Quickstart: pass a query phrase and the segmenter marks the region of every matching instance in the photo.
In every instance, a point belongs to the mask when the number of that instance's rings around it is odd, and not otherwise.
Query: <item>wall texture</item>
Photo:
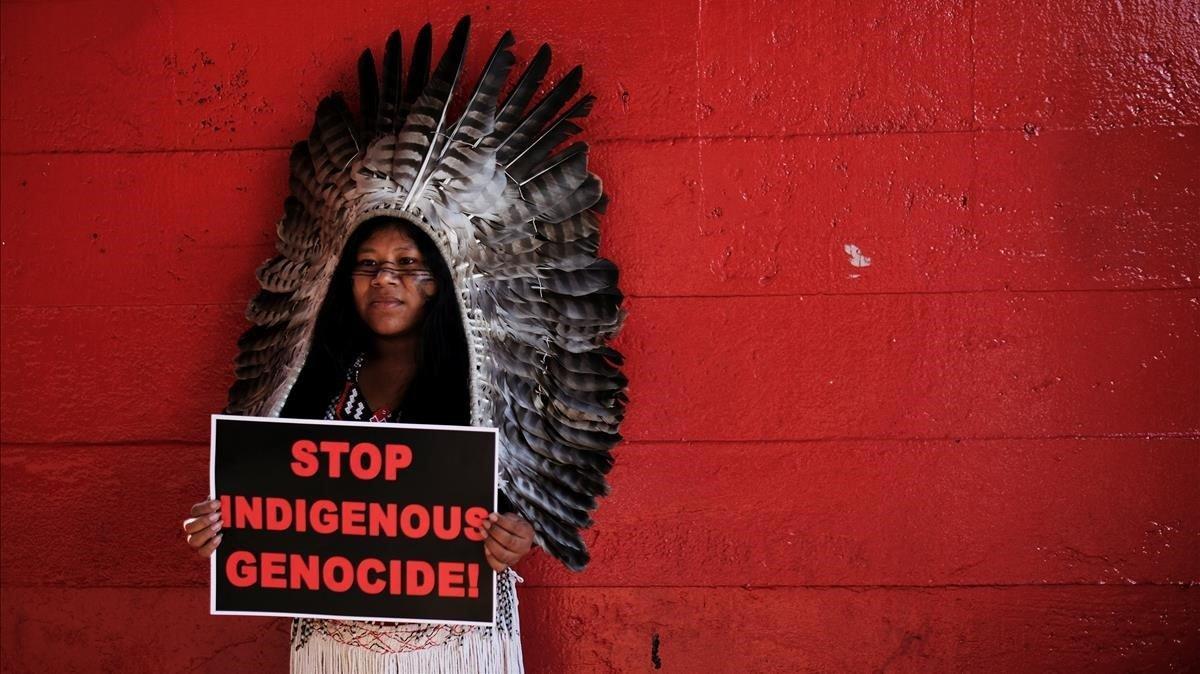
[[[460,13],[475,17],[475,68],[504,28],[515,28],[523,60],[544,40],[554,45],[557,74],[580,61],[598,101],[587,135],[612,200],[603,250],[622,266],[630,318],[618,345],[628,356],[632,401],[610,496],[590,537],[595,561],[585,574],[570,574],[538,554],[523,567],[522,616],[530,671],[1172,671],[1200,663],[1200,150],[1200,5],[1194,0],[692,2],[308,2],[4,0],[2,42],[2,522],[2,671],[285,671],[287,621],[207,616],[207,565],[184,549],[178,522],[207,489],[207,414],[221,409],[255,265],[268,256],[285,192],[288,146],[306,135],[317,99],[335,87],[350,91],[359,50],[432,20],[440,46]]]

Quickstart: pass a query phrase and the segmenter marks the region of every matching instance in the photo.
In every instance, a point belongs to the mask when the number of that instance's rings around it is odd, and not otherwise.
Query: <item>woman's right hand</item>
[[[202,557],[208,558],[220,543],[222,538],[220,531],[222,526],[219,500],[210,500],[198,503],[192,506],[190,512],[190,517],[183,522],[187,543]]]

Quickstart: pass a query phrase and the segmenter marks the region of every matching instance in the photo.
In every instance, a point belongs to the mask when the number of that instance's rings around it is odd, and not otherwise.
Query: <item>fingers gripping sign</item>
[[[221,513],[219,509],[220,504],[219,500],[201,501],[191,507],[190,517],[183,521],[183,528],[186,535],[186,542],[202,557],[208,558],[220,543],[222,538],[221,530],[222,526]]]
[[[514,514],[491,513],[488,519],[483,522],[485,556],[489,564],[495,571],[500,572],[517,563],[529,553],[534,541],[534,532],[532,526],[524,519]]]

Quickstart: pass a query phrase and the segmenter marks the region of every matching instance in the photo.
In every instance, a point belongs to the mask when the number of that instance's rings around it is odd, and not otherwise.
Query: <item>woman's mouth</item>
[[[369,304],[372,306],[389,307],[398,307],[406,304],[401,300],[393,298],[372,299]]]

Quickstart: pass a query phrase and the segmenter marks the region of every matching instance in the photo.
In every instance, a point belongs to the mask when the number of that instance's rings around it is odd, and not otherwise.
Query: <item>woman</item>
[[[430,237],[405,221],[394,217],[379,217],[364,222],[348,240],[317,322],[310,355],[284,408],[284,417],[470,425],[466,340],[449,270]],[[292,631],[293,671],[336,671],[334,662],[353,668],[399,669],[456,668],[456,650],[499,651],[503,669],[520,671],[519,634],[503,634],[503,621],[515,625],[515,601],[512,597],[512,576],[510,571],[498,584],[498,629],[454,625],[389,623],[296,619]],[[518,515],[492,513],[484,527],[484,552],[490,567],[502,573],[529,553],[534,539],[532,526]],[[183,525],[188,543],[201,557],[209,557],[222,540],[219,500],[195,503]],[[518,642],[514,646],[492,643],[510,636]],[[481,662],[479,652],[468,654],[471,663]]]

